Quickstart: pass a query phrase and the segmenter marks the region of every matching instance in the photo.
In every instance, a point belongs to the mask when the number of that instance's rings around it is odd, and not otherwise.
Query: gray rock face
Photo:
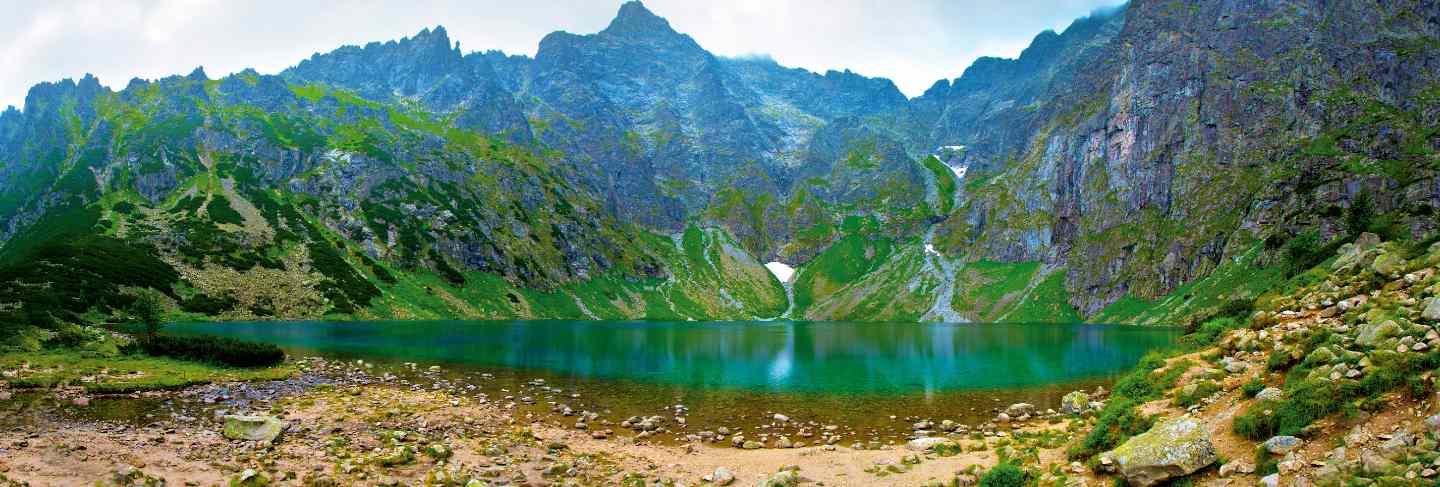
[[[1283,392],[1280,388],[1271,386],[1273,387],[1267,387],[1261,390],[1255,397],[1257,400],[1268,401],[1280,401],[1283,397]]]
[[[1101,456],[1112,460],[1128,483],[1138,487],[1148,487],[1172,478],[1188,475],[1215,462],[1218,456],[1201,422],[1189,415],[1159,422],[1148,431],[1130,439],[1116,449]]]

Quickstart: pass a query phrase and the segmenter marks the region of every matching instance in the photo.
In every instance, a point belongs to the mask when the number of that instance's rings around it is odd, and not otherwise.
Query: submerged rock
[[[1138,487],[1148,487],[1169,479],[1190,474],[1217,461],[1216,451],[1200,421],[1190,416],[1181,416],[1155,425],[1148,431],[1132,438],[1113,451],[1105,453],[1102,457],[1111,459],[1118,467],[1119,472],[1129,484]]]
[[[258,415],[225,415],[223,433],[226,438],[267,443],[274,442],[285,428],[285,423],[272,416]]]

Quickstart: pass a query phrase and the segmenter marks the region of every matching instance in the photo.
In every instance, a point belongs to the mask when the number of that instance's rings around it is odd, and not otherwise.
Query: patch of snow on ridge
[[[764,265],[766,269],[770,271],[773,275],[783,283],[789,283],[795,274],[795,269],[789,265],[779,262],[769,262]]]
[[[966,166],[962,166],[956,167],[952,166],[951,168],[955,175],[957,179],[963,179],[967,171],[968,167]]]

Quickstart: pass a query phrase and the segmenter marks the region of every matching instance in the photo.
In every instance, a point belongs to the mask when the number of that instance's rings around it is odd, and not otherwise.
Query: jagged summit
[[[675,33],[668,21],[650,11],[638,0],[623,3],[616,16],[602,33],[615,34],[638,34]]]

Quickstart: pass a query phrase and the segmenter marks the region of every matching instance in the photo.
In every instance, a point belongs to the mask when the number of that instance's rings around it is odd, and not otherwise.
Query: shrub
[[[1277,429],[1274,412],[1279,406],[1276,402],[1262,401],[1253,405],[1243,413],[1234,418],[1232,424],[1232,430],[1237,434],[1243,437],[1258,441],[1272,437]]]
[[[1226,316],[1209,320],[1200,325],[1193,333],[1186,335],[1181,339],[1184,344],[1195,349],[1203,348],[1212,345],[1227,331],[1245,327],[1242,322],[1232,316]]]
[[[1181,393],[1177,394],[1174,400],[1175,404],[1181,407],[1187,407],[1197,403],[1202,399],[1211,396],[1220,390],[1220,386],[1215,382],[1209,380],[1198,383],[1194,391],[1189,394],[1185,394],[1182,389]]]
[[[1012,463],[1004,462],[998,464],[986,473],[979,483],[980,487],[1022,487],[1026,485],[1026,472],[1020,467]]]
[[[264,367],[277,365],[284,360],[284,351],[272,344],[251,342],[225,337],[197,336],[189,337],[180,337],[169,335],[155,335],[140,339],[137,343],[139,350],[150,356],[165,357],[236,367]]]
[[[228,296],[214,297],[204,294],[197,294],[181,302],[181,309],[188,312],[193,312],[208,315],[216,315],[233,309],[238,305],[238,301],[234,297]]]
[[[1291,237],[1280,249],[1283,253],[1284,275],[1295,275],[1319,264],[1328,256],[1328,246],[1320,246],[1320,233],[1314,229],[1310,230]]]
[[[1266,387],[1264,382],[1257,378],[1245,383],[1242,387],[1242,391],[1245,396],[1253,398]]]
[[[1068,454],[1071,459],[1086,458],[1113,448],[1129,437],[1142,433],[1150,428],[1153,422],[1150,418],[1139,415],[1137,402],[1123,398],[1112,398],[1101,411],[1100,416],[1093,428],[1080,442],[1069,450]]]
[[[53,336],[46,339],[42,344],[47,348],[77,348],[89,341],[90,337],[83,329],[73,326],[66,326]]]

